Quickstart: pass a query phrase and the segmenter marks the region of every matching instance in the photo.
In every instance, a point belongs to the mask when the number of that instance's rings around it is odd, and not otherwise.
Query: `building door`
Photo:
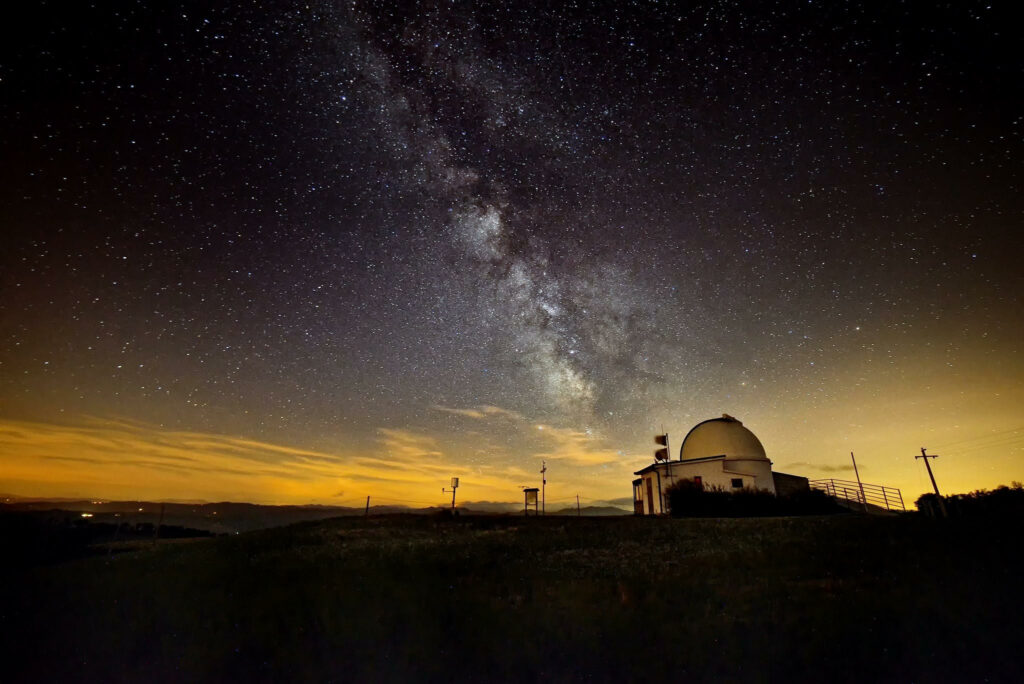
[[[646,479],[647,497],[648,504],[649,514],[653,515],[655,514],[654,505],[654,501],[652,483],[652,479]]]

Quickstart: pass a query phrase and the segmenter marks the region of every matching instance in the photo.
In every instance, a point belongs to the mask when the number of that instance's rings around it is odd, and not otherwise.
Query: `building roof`
[[[640,475],[660,468],[667,469],[671,466],[679,465],[680,461],[662,461],[653,463],[634,473],[634,475]],[[695,459],[691,459],[690,462],[712,461],[717,460],[724,460],[727,456],[723,454]]]
[[[720,418],[706,420],[693,427],[684,439],[680,448],[680,461],[687,461],[724,456],[728,460],[740,459],[745,460],[768,460],[765,451],[757,437],[738,420],[725,414]]]

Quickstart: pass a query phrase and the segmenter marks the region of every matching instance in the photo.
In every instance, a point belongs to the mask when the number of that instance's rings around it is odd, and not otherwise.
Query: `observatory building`
[[[706,420],[693,427],[685,437],[680,448],[679,460],[673,461],[663,449],[664,458],[634,473],[639,478],[633,481],[634,513],[641,515],[660,514],[666,512],[665,491],[674,483],[687,478],[703,486],[716,486],[728,491],[746,488],[762,490],[777,494],[787,494],[793,491],[807,488],[807,478],[772,472],[772,464],[758,438],[737,419],[725,414],[720,418]]]

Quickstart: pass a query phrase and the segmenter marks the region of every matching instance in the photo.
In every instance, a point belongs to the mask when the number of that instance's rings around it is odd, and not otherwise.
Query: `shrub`
[[[665,491],[671,516],[676,517],[755,517],[789,515],[815,515],[836,513],[843,511],[827,494],[816,490],[803,491],[787,496],[778,497],[766,491],[746,488],[730,492],[716,485],[703,486],[688,479],[677,481]]]
[[[964,517],[993,517],[1008,516],[1019,517],[1024,515],[1024,484],[1014,481],[1010,486],[1002,485],[991,491],[983,489],[964,494],[957,494],[942,498],[949,515]],[[918,510],[933,517],[942,515],[938,497],[932,493],[920,495],[915,503]]]

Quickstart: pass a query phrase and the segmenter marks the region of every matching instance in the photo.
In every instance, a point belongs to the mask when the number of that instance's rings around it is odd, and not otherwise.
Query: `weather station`
[[[451,510],[455,511],[454,510],[456,506],[456,491],[459,485],[459,477],[452,477],[450,483],[450,490],[442,487],[442,492],[448,494],[449,490],[452,495],[451,506]]]

